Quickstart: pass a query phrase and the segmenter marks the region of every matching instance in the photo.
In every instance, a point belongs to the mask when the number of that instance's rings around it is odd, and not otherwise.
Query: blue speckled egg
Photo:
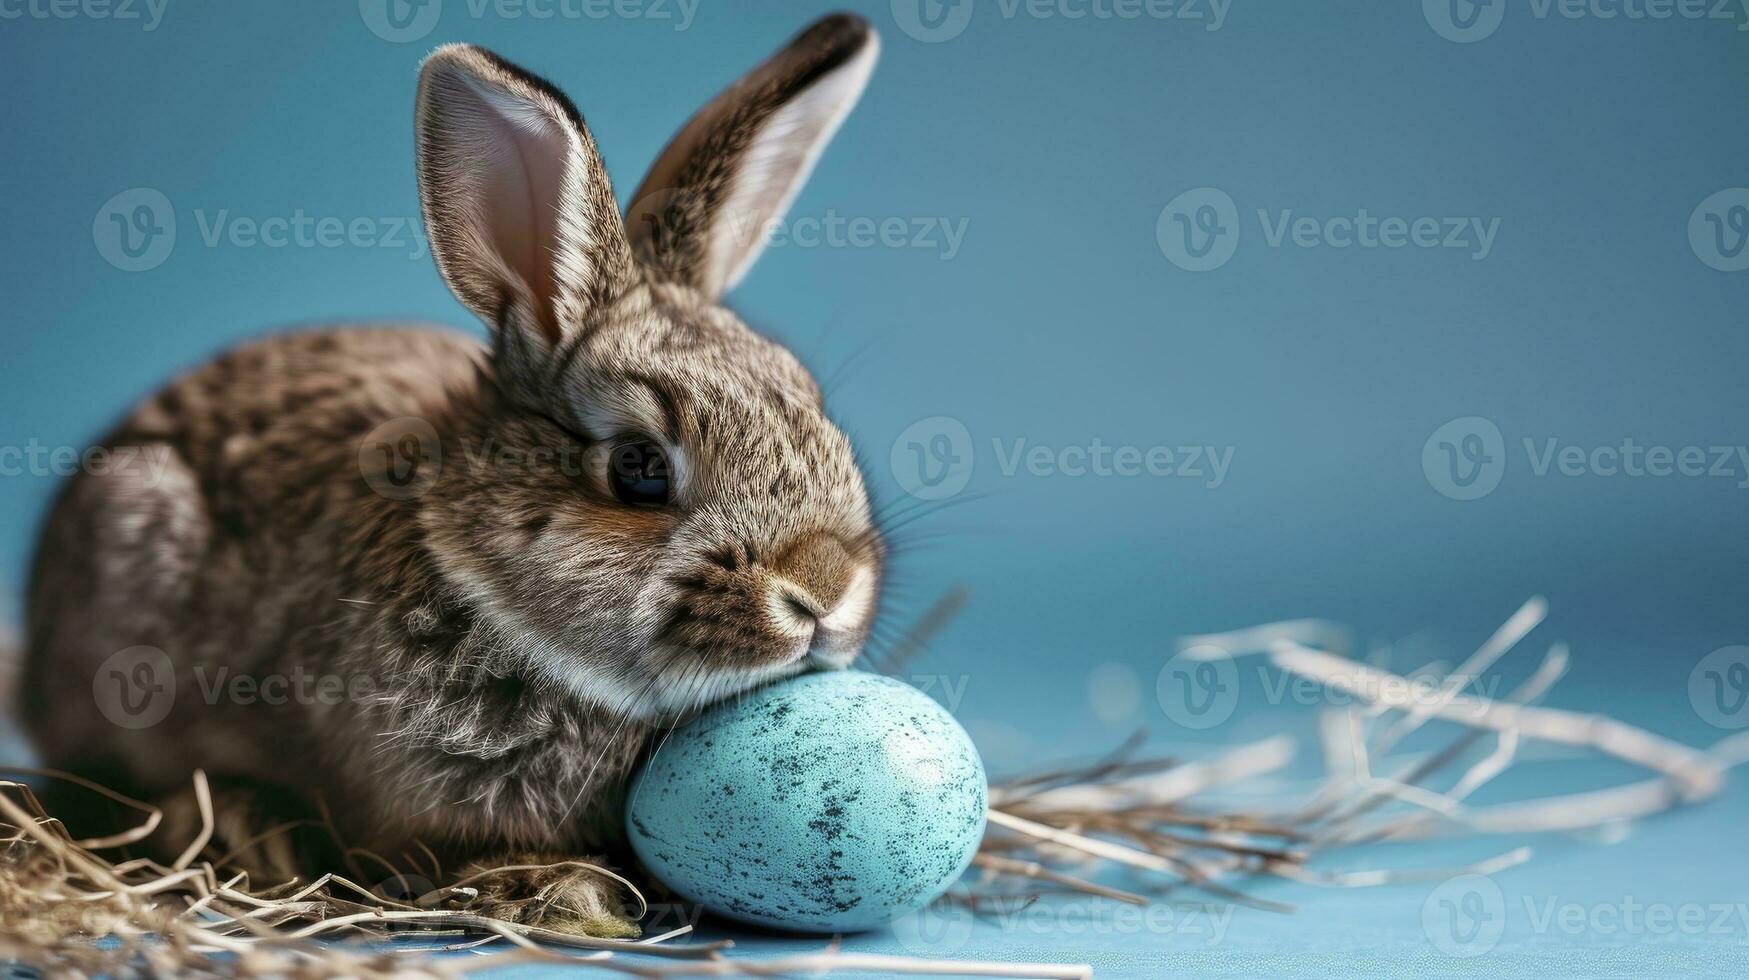
[[[988,785],[981,761],[966,733],[945,710],[912,686],[863,671],[800,675],[719,706],[673,732],[638,774],[627,797],[627,829],[634,849],[648,870],[671,889],[719,914],[758,925],[801,931],[846,932],[874,927],[935,900],[964,871],[978,848],[984,829]]]

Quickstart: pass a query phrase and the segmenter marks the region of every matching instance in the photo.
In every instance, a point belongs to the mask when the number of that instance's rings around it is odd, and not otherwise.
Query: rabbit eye
[[[609,457],[608,482],[616,498],[623,503],[631,505],[656,506],[666,504],[670,497],[670,469],[667,456],[659,446],[649,441],[633,441],[620,444],[613,449]]]

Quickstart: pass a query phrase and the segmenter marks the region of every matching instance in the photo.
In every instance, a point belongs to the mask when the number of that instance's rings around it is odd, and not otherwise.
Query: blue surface
[[[867,930],[929,905],[960,877],[976,852],[985,830],[986,771],[965,732],[938,703],[901,681],[860,670],[800,676],[731,700],[667,735],[631,784],[627,805],[628,836],[643,866],[673,890],[723,916],[770,928],[827,934]]]
[[[1708,691],[1713,651],[1749,642],[1744,566],[1749,272],[1739,272],[1733,188],[1749,187],[1749,37],[1740,8],[1719,19],[1569,16],[1572,4],[1493,3],[1466,32],[1435,2],[1235,0],[1213,20],[1038,17],[1034,5],[978,0],[944,8],[843,0],[881,28],[885,52],[868,93],[794,206],[791,225],[732,299],[749,321],[790,342],[826,382],[833,410],[862,447],[877,494],[903,508],[915,492],[951,505],[902,531],[888,622],[902,627],[950,585],[965,584],[972,601],[907,673],[971,730],[994,773],[1105,748],[1139,725],[1193,755],[1280,727],[1267,681],[1246,674],[1232,715],[1208,729],[1181,729],[1156,697],[1172,636],[1299,616],[1324,616],[1428,652],[1462,656],[1533,592],[1548,595],[1555,614],[1528,651],[1570,640],[1575,668],[1551,702],[1606,711],[1704,745],[1749,722],[1732,690]],[[688,113],[828,4],[705,1],[683,25],[677,0],[638,16],[542,18],[448,0],[425,35],[402,43],[366,3],[169,3],[157,25],[75,14],[0,18],[0,177],[7,354],[0,371],[0,448],[78,447],[168,374],[269,327],[341,317],[415,317],[468,325],[416,239],[410,113],[418,58],[444,40],[481,42],[554,79],[585,111],[622,195]],[[955,954],[1094,960],[1104,976],[1361,972],[1654,974],[1687,971],[1742,974],[1746,927],[1686,937],[1533,927],[1521,902],[1712,904],[1748,901],[1741,789],[1710,806],[1650,823],[1615,847],[1546,842],[1537,861],[1497,877],[1509,911],[1498,947],[1472,960],[1439,953],[1420,920],[1428,887],[1352,892],[1294,890],[1299,916],[1238,911],[1219,944],[1175,933],[976,927]],[[15,612],[33,527],[57,481],[46,461],[19,474],[14,453],[0,485],[0,599]],[[141,187],[162,193],[176,222],[173,249],[126,258],[112,215],[132,219]],[[1415,218],[1456,218],[1459,247],[1341,247],[1364,208],[1375,238],[1406,237]],[[254,233],[299,218],[362,222],[361,233],[260,244]],[[904,221],[903,246],[828,232],[850,218]],[[1671,476],[1623,475],[1624,441],[1668,452]],[[1724,476],[1678,475],[1673,462],[1685,447],[1721,447]],[[801,942],[746,934],[743,946],[772,952]],[[854,949],[905,949],[885,933],[851,941]],[[1434,847],[1405,863],[1457,861]]]

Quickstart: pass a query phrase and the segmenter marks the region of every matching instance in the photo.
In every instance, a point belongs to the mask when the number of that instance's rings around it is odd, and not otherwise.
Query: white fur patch
[[[875,596],[873,572],[866,566],[859,566],[854,573],[851,580],[837,605],[820,619],[820,626],[829,633],[837,633],[854,629],[862,623],[871,612]]]

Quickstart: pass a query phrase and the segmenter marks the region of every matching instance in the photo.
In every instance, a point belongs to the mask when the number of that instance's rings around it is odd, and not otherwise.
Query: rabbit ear
[[[417,169],[424,217],[438,267],[457,297],[491,326],[501,342],[529,342],[548,352],[638,278],[611,186],[591,136],[572,104],[555,88],[485,50],[466,44],[438,48],[423,64],[416,113]]]
[[[843,13],[825,17],[798,35],[786,47],[730,86],[687,122],[663,152],[633,198],[626,223],[635,253],[654,278],[689,285],[713,299],[736,285],[762,250],[773,222],[782,217],[823,150],[862,93],[878,56],[878,37],[864,19]]]

